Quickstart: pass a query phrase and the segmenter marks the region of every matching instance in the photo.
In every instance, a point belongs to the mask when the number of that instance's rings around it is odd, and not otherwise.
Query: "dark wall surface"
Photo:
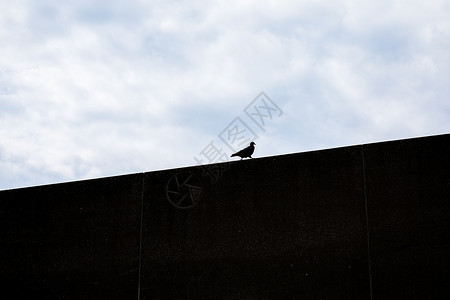
[[[0,289],[3,295],[15,295],[11,299],[329,299],[445,299],[450,297],[449,201],[450,197],[450,134],[255,159],[21,189],[0,191]]]
[[[450,136],[445,136],[390,142],[363,146],[365,157],[371,266],[374,299],[450,299]]]
[[[137,294],[140,234],[140,223],[142,175],[129,175],[110,178],[5,191],[0,192],[0,290],[2,299],[137,299]]]
[[[171,172],[146,174],[142,262],[143,266],[141,284],[143,299],[153,299],[167,296],[171,298],[254,299],[306,298],[317,299],[330,297],[362,299],[369,297],[369,281],[361,152],[357,146],[328,151],[326,156],[319,152],[251,160],[232,163],[215,184],[202,174],[202,168],[177,170]],[[177,209],[166,199],[165,186],[174,175],[183,183],[185,177],[199,178],[201,194],[197,207],[190,209]]]

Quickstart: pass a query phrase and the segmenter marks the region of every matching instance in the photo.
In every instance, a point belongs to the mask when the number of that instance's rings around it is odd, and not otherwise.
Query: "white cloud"
[[[264,91],[285,111],[282,116],[269,124],[265,132],[255,127],[259,137],[256,154],[261,156],[447,132],[450,127],[449,87],[450,7],[445,1],[335,1],[271,1],[264,3],[253,1],[150,1],[70,1],[59,4],[52,1],[18,1],[0,4],[0,154],[0,189],[38,184],[176,167],[195,164],[194,158],[211,140],[220,141],[217,135],[238,115],[251,126],[255,126],[242,111],[260,91]]]

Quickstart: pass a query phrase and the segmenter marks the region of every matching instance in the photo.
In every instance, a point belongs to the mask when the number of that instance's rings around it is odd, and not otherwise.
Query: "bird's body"
[[[246,157],[252,158],[251,156],[253,153],[255,149],[254,145],[256,144],[253,142],[251,142],[249,146],[231,155],[231,157],[237,156],[241,157],[241,160]]]

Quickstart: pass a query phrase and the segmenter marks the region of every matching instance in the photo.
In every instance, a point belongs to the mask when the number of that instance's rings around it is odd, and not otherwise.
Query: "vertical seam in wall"
[[[361,145],[361,155],[362,159],[363,177],[364,195],[365,209],[366,225],[367,247],[368,266],[369,278],[369,283],[370,299],[373,299],[372,286],[372,276],[371,263],[370,246],[370,242],[369,221],[368,204],[367,193],[366,172],[365,164],[364,145]]]
[[[141,191],[140,222],[139,242],[138,267],[138,292],[137,299],[140,300],[141,292],[141,287],[142,267],[142,255],[143,235],[143,221],[144,203],[145,177],[145,173],[142,173],[141,186]]]

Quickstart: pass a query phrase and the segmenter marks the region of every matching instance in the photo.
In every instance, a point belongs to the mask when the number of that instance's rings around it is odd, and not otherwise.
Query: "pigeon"
[[[231,155],[231,157],[237,156],[241,157],[241,160],[246,157],[252,158],[251,156],[253,153],[255,149],[254,145],[256,144],[253,142],[251,142],[249,146]]]

